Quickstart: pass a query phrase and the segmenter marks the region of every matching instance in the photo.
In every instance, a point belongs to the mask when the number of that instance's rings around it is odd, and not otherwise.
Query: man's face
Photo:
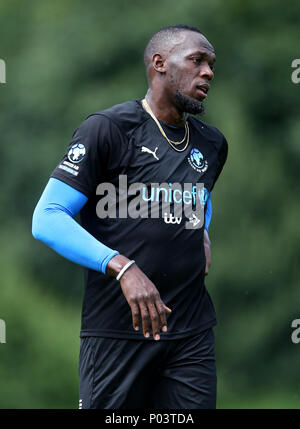
[[[212,70],[216,57],[212,46],[203,35],[195,32],[185,31],[180,36],[178,44],[174,45],[167,56],[165,64],[166,68],[166,88],[175,102],[180,111],[195,114],[200,114],[204,112],[204,108],[202,103],[205,98],[210,87],[210,82],[214,75]]]

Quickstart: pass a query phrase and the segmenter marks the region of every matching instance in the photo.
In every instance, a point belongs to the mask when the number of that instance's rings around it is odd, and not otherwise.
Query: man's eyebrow
[[[196,51],[191,53],[187,55],[187,57],[198,56],[205,57],[209,58],[211,62],[215,63],[216,61],[216,56],[214,52],[210,52],[212,53],[205,51],[198,50]]]

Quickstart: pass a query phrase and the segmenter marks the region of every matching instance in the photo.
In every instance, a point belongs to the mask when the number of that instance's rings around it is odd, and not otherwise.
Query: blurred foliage
[[[291,61],[300,57],[300,2],[217,0],[207,2],[196,0],[171,1],[119,0],[56,0],[49,2],[34,0],[0,0],[0,57],[7,62],[7,83],[0,86],[0,118],[1,140],[0,177],[2,188],[0,196],[1,269],[0,318],[7,322],[7,344],[0,344],[0,408],[77,408],[79,336],[83,280],[82,269],[65,260],[31,237],[31,220],[33,209],[52,171],[64,152],[74,130],[89,113],[144,95],[147,87],[143,63],[143,50],[150,36],[161,26],[182,23],[198,26],[215,47],[217,56],[215,79],[206,107],[205,121],[221,129],[229,141],[229,158],[213,194],[213,217],[210,233],[212,244],[212,267],[206,282],[216,307],[219,323],[215,329],[218,371],[218,408],[300,408],[300,372],[298,365],[300,346],[291,342],[291,321],[299,316],[299,285],[300,211],[297,190],[299,186],[300,86],[291,82]]]

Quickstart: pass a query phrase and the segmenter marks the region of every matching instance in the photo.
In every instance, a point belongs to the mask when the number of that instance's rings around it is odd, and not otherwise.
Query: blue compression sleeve
[[[120,252],[111,249],[100,242],[77,223],[73,218],[82,208],[88,199],[85,195],[58,179],[50,178],[38,203],[33,214],[32,231],[33,236],[46,244],[58,253],[68,259],[76,263],[88,268],[105,273],[107,264],[112,257]]]
[[[207,206],[205,214],[205,228],[209,233],[209,226],[211,221],[212,213],[212,206],[210,198],[210,196],[207,201]]]

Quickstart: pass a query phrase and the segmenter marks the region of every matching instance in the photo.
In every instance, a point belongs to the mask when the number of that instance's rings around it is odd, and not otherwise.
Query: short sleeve
[[[220,148],[218,152],[218,166],[217,170],[211,190],[212,191],[216,182],[217,182],[218,178],[220,175],[226,162],[228,154],[228,144],[226,139],[223,135],[223,140]]]
[[[81,192],[89,198],[94,192],[100,182],[104,180],[111,145],[119,138],[117,128],[110,119],[102,115],[97,114],[93,114],[86,119],[74,132],[70,143],[65,153],[60,162],[51,174],[51,176],[64,182]]]

